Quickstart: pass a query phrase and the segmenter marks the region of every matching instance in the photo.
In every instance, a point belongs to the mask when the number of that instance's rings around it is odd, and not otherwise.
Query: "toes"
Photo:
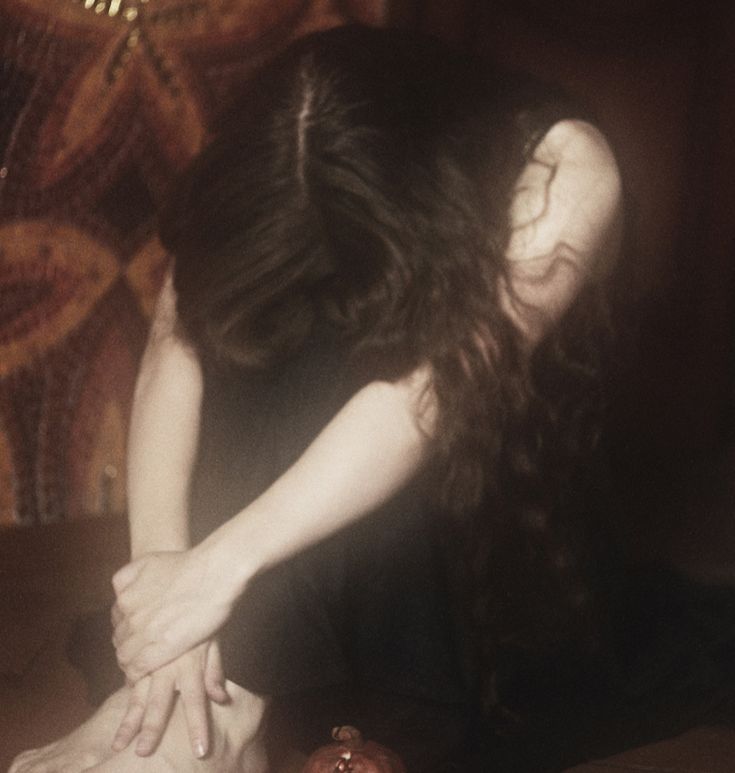
[[[38,759],[40,750],[28,750],[23,752],[16,757],[10,767],[8,773],[29,773],[32,769],[31,767],[34,761]]]

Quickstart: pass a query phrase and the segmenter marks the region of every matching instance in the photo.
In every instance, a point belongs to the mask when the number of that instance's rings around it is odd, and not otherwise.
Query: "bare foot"
[[[21,753],[12,763],[8,773],[56,773],[61,770],[65,773],[79,773],[112,757],[111,742],[126,710],[128,699],[128,688],[123,688],[112,695],[85,723],[68,735],[59,740],[44,747]]]
[[[163,737],[155,753],[147,758],[136,755],[134,742],[124,750],[110,758],[89,768],[89,773],[190,773],[267,773],[268,765],[262,736],[267,700],[248,692],[231,682],[227,682],[227,691],[231,699],[229,703],[222,705],[210,702],[211,716],[210,751],[204,759],[196,759],[192,753],[182,704],[177,702]]]

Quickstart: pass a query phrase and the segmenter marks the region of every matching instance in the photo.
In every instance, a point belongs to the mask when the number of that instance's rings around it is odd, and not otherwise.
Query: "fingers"
[[[130,627],[122,615],[122,613],[117,614],[113,613],[117,619],[117,623],[113,623],[114,627],[112,637],[112,643],[116,650],[119,650],[130,636]]]
[[[146,708],[146,702],[151,680],[147,678],[139,681],[131,690],[126,712],[113,740],[112,748],[116,753],[127,747],[140,729]]]
[[[131,613],[126,604],[126,600],[119,595],[117,600],[112,606],[110,612],[110,617],[113,631],[112,638],[112,642],[116,650],[119,650],[123,643],[130,638],[133,632],[131,625]]]
[[[167,672],[152,675],[139,737],[135,749],[136,753],[140,756],[148,756],[154,752],[163,735],[169,720],[175,697],[175,684],[173,675]]]
[[[154,641],[131,629],[130,625],[125,620],[113,633],[112,642],[115,649],[116,657],[119,666],[129,681],[135,683],[148,674],[153,672],[175,659],[180,653],[174,651],[173,655],[168,655],[167,644],[168,632],[164,633]]]
[[[113,575],[112,583],[115,593],[119,595],[122,591],[136,579],[143,567],[143,561],[139,560],[128,564],[124,566]]]
[[[135,683],[144,676],[157,670],[193,649],[202,642],[190,636],[185,626],[174,622],[165,627],[158,625],[134,630],[125,638],[117,635],[113,637],[118,664],[129,680]]]
[[[201,758],[205,756],[208,750],[209,742],[208,714],[207,709],[207,696],[205,690],[201,671],[195,670],[187,670],[179,677],[179,691],[193,752],[196,757]]]
[[[148,645],[136,651],[136,643],[128,638],[117,651],[117,658],[118,664],[128,680],[135,684],[144,677],[165,665],[175,658],[161,656],[160,647],[154,644]]]
[[[139,623],[140,615],[128,616],[123,610],[122,606],[119,601],[111,610],[111,617],[114,625],[112,637],[112,643],[115,650],[118,664],[131,682],[135,683],[144,676],[159,668],[177,656],[167,657],[161,651],[161,646],[167,637],[167,633],[156,637],[158,645],[151,643],[152,634]]]
[[[204,684],[207,696],[212,700],[218,703],[223,704],[229,702],[229,696],[226,690],[225,683],[225,676],[219,647],[216,641],[212,641],[207,648],[204,677]]]
[[[117,603],[112,605],[110,615],[113,629],[117,629],[122,622],[124,618],[124,616]]]

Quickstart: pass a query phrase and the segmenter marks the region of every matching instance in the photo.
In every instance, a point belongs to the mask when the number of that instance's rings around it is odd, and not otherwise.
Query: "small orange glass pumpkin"
[[[406,773],[406,769],[399,757],[392,751],[372,741],[365,742],[357,729],[350,726],[343,726],[332,729],[332,736],[335,742],[317,750],[308,759],[301,773]]]

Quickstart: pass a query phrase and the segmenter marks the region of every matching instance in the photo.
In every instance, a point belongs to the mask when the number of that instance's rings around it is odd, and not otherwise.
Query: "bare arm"
[[[425,457],[435,418],[435,401],[429,385],[429,370],[425,367],[396,383],[372,382],[355,394],[314,440],[305,453],[263,494],[206,540],[201,548],[214,564],[228,567],[232,593],[238,595],[253,575],[281,561],[376,509],[404,486],[418,471]],[[248,545],[247,557],[237,547]]]
[[[128,441],[128,497],[132,558],[157,550],[183,550],[189,548],[188,509],[188,488],[198,437],[202,388],[202,373],[196,354],[176,332],[176,300],[170,274],[166,279],[156,306],[153,323],[137,380]]]

